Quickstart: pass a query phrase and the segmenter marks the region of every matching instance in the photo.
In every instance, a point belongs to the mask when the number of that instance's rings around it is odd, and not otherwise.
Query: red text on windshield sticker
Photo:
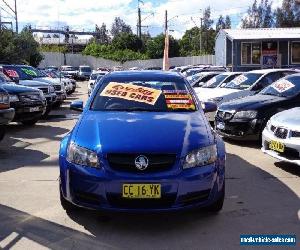
[[[5,74],[11,78],[18,78],[19,77],[18,73],[14,70],[10,70],[6,69],[4,70],[5,72]]]

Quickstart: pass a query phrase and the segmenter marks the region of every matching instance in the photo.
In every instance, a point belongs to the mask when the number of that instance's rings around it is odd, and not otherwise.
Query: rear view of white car
[[[263,132],[262,137],[262,151],[267,154],[279,160],[287,162],[296,164],[300,167],[300,108],[298,107],[278,113],[271,118]]]
[[[90,96],[91,93],[95,86],[97,80],[101,79],[101,77],[109,73],[108,71],[93,71],[90,77],[88,84],[88,95]]]

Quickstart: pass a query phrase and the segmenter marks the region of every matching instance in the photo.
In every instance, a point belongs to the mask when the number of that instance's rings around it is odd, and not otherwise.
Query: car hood
[[[21,80],[20,79],[19,84],[22,85],[30,87],[48,87],[49,85],[49,83],[42,82],[38,81],[30,80]]]
[[[61,85],[60,81],[49,77],[43,77],[39,78],[35,78],[36,81],[38,81],[54,85]]]
[[[0,85],[3,89],[4,89],[10,94],[16,94],[32,92],[38,92],[38,90],[34,88],[23,86],[15,84],[4,84]]]
[[[212,88],[214,89],[208,88],[204,88],[198,87],[200,88],[195,88],[196,93],[198,97],[201,101],[207,101],[207,100],[219,97],[221,97],[234,93],[238,92],[241,90],[226,88]]]
[[[257,110],[268,105],[271,105],[280,101],[282,101],[286,100],[286,98],[268,95],[264,95],[258,94],[256,95],[248,96],[227,102],[223,103],[220,107],[220,109],[225,110]]]
[[[155,112],[151,113],[141,112],[109,112],[87,111],[81,119],[75,133],[75,143],[81,146],[100,152],[104,154],[109,153],[123,152],[130,153],[175,153],[184,157],[189,151],[206,146],[211,144],[211,137],[204,121],[204,116],[201,112],[187,113],[163,113]]]
[[[296,108],[295,108],[278,113],[271,118],[271,124],[277,127],[280,126],[288,128],[292,130],[300,131],[300,108],[298,107]]]

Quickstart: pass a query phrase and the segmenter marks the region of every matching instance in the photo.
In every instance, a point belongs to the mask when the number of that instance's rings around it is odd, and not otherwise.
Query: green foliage
[[[246,17],[242,19],[242,28],[269,28],[273,26],[273,17],[272,6],[272,2],[269,2],[269,0],[261,0],[259,4],[257,0],[255,0],[251,7],[248,8],[247,15]]]
[[[279,28],[280,27],[299,27],[300,25],[300,2],[295,0],[283,0],[282,7],[277,9],[274,14],[276,21],[275,26]]]
[[[148,57],[144,54],[127,49],[122,50],[118,49],[116,49],[111,45],[105,45],[94,42],[93,42],[88,45],[87,46],[83,52],[84,55],[89,55],[106,59],[118,61],[122,62],[122,63],[127,61],[134,60],[148,59]]]
[[[139,37],[131,33],[121,33],[119,34],[113,38],[112,42],[112,46],[117,50],[127,50],[125,49],[131,50],[136,52],[141,51],[142,51],[143,47],[143,43],[141,39],[139,39]]]
[[[148,41],[146,47],[146,54],[147,54],[149,58],[154,59],[163,58],[165,41],[165,35],[163,34],[161,34]],[[178,41],[171,36],[169,36],[169,57],[176,57],[180,55],[180,50]]]
[[[25,63],[29,64],[33,66],[38,66],[43,57],[39,50],[39,45],[34,39],[31,33],[30,33],[26,27],[20,34],[16,34],[8,30],[0,30],[0,61],[7,63],[14,63],[16,64],[21,63]]]
[[[40,51],[45,52],[56,52],[65,53],[69,50],[68,49],[65,45],[41,45],[40,47]]]
[[[130,25],[127,25],[120,17],[116,17],[114,20],[114,21],[111,28],[111,33],[113,37],[115,37],[121,33],[132,33],[132,31]]]

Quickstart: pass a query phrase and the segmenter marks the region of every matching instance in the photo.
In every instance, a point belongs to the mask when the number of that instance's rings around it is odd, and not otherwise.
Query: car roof
[[[291,69],[262,69],[260,70],[255,70],[247,72],[248,73],[256,73],[265,74],[275,72],[290,71],[295,71]]]
[[[153,78],[160,79],[171,80],[175,78],[180,79],[184,79],[184,77],[180,74],[178,72],[174,72],[157,70],[143,70],[139,71],[115,71],[110,73],[106,75],[106,77],[119,78],[130,78],[134,77],[147,78]]]

